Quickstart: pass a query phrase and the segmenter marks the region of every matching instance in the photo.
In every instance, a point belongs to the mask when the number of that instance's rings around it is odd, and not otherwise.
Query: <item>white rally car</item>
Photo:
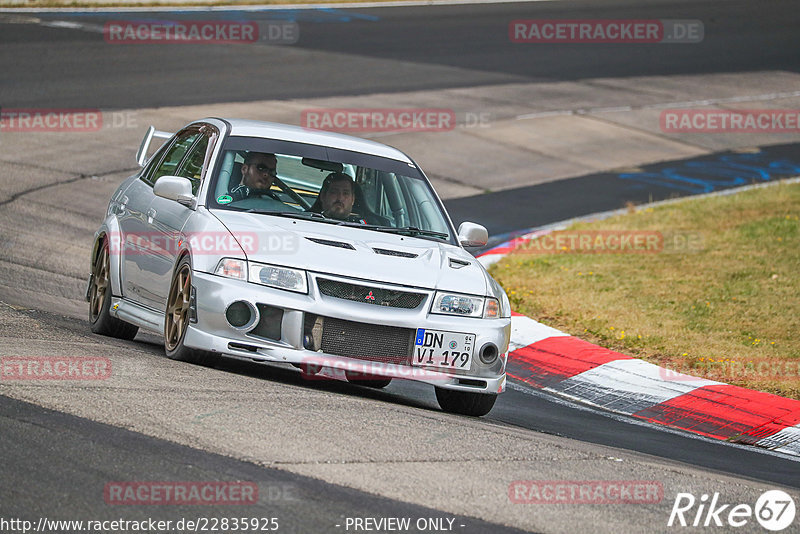
[[[439,405],[446,411],[476,416],[488,414],[505,385],[510,326],[510,305],[505,292],[465,248],[485,245],[488,237],[484,227],[465,221],[456,232],[443,206],[421,169],[405,153],[378,143],[337,134],[272,123],[212,118],[195,121],[173,135],[149,128],[137,156],[142,170],[122,182],[109,203],[106,217],[95,236],[87,295],[93,332],[131,340],[141,328],[163,333],[168,357],[209,365],[223,355],[256,361],[292,363],[308,377],[332,368],[354,383],[384,388],[395,377],[434,384]],[[338,183],[345,201],[327,201],[332,183]],[[152,138],[168,139],[150,158],[146,157]],[[347,213],[321,208],[321,200]],[[257,178],[268,186],[256,188]]]

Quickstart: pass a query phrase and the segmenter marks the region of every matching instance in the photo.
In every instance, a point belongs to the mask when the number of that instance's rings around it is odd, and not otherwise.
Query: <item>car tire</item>
[[[488,414],[494,405],[497,398],[497,394],[488,394],[446,389],[437,386],[435,389],[437,401],[442,409],[446,412],[478,417]]]
[[[138,326],[128,323],[110,315],[111,297],[109,246],[105,239],[101,244],[92,266],[91,284],[89,290],[89,320],[92,332],[98,334],[126,340],[132,340],[138,332]]]
[[[349,383],[356,385],[380,389],[387,387],[393,379],[379,376],[350,371],[345,371],[345,377]]]
[[[168,358],[175,360],[188,362],[206,366],[213,366],[219,361],[220,357],[218,353],[190,348],[184,345],[184,340],[189,324],[189,310],[191,295],[191,283],[192,271],[190,259],[186,256],[180,260],[174,272],[168,295],[165,313],[164,330],[164,337],[165,351]]]

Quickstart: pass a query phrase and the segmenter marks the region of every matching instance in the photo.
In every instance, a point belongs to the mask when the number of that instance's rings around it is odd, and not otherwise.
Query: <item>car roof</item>
[[[278,123],[241,119],[223,119],[231,125],[231,136],[257,137],[290,141],[324,146],[384,157],[408,163],[414,163],[404,153],[392,147],[372,141],[337,133]]]

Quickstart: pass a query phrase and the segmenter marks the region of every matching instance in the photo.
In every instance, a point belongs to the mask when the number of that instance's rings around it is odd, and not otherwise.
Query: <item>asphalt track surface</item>
[[[122,514],[113,506],[97,506],[106,499],[104,492],[106,482],[122,480],[195,480],[248,481],[258,485],[260,498],[256,504],[240,506],[233,513],[228,506],[158,505],[150,507],[125,507],[124,516],[127,520],[143,521],[149,518],[176,523],[183,518],[194,520],[199,517],[239,517],[276,519],[280,530],[294,532],[322,532],[340,530],[344,517],[378,517],[449,518],[464,531],[484,533],[510,533],[523,531],[466,517],[458,517],[307,478],[175,444],[167,441],[153,439],[134,432],[72,416],[0,396],[0,418],[3,430],[0,439],[5,464],[19,467],[5,470],[0,493],[3,517],[90,518],[101,521],[119,519]]]
[[[693,465],[722,473],[729,473],[800,489],[800,463],[781,455],[768,454],[750,447],[724,444],[718,441],[635,421],[600,410],[575,407],[569,403],[521,385],[511,388],[501,396],[491,412],[484,420],[613,447],[617,447]],[[438,407],[430,386],[413,382],[395,380],[388,390],[374,390],[331,380],[310,383],[315,388],[437,411]],[[23,419],[34,426],[48,428],[52,422],[55,435],[66,428],[64,421],[80,421],[78,433],[83,433],[83,428],[92,429],[88,437],[101,452],[107,444],[91,438],[95,423],[65,415],[61,418],[47,409],[40,418],[35,418],[36,406],[0,396],[0,416],[7,424],[15,418],[14,413],[24,414]],[[295,371],[227,358],[216,368],[232,373],[294,384],[307,385]],[[6,444],[20,456],[4,466],[26,466],[18,471],[29,476],[28,467],[35,473],[40,472],[36,464],[50,453],[53,461],[43,462],[51,467],[58,463],[59,451],[37,446],[29,448],[13,446],[28,440],[7,439]],[[36,311],[29,314],[56,328],[71,330],[77,335],[83,334],[83,322]],[[140,337],[142,348],[160,356],[163,349],[159,339],[146,334]],[[109,472],[102,471],[86,477],[86,491],[102,486],[109,478]],[[139,435],[133,443],[163,442]],[[46,489],[49,479],[44,476],[39,480],[41,490]],[[201,451],[193,451],[192,463],[203,457]],[[96,424],[103,427],[102,432],[112,432],[112,426]],[[210,455],[211,465],[215,466],[214,455]],[[140,474],[139,479],[153,480]]]
[[[798,71],[797,51],[800,13],[794,0],[770,0],[768,10],[762,2],[673,0],[669,2],[618,0],[600,2],[582,1],[310,11],[292,9],[255,13],[236,11],[210,15],[193,13],[77,14],[36,14],[43,20],[73,21],[101,26],[109,20],[145,20],[217,18],[224,20],[288,20],[298,22],[301,38],[292,46],[241,45],[237,46],[106,45],[99,33],[40,27],[33,33],[29,25],[3,25],[0,90],[3,107],[50,106],[112,109],[362,94],[471,86],[481,84],[656,75],[774,70]],[[534,18],[599,19],[697,19],[703,21],[706,36],[700,45],[645,45],[633,47],[620,44],[588,47],[580,44],[521,46],[508,41],[508,21]],[[313,50],[312,60],[295,54],[296,49]],[[406,61],[401,69],[386,60]]]
[[[629,204],[637,205],[699,194],[716,192],[742,186],[796,176],[800,171],[800,146],[796,143],[760,147],[758,164],[750,163],[749,173],[754,176],[750,180],[740,176],[733,180],[724,162],[738,156],[729,151],[676,161],[661,162],[644,166],[626,180],[620,178],[624,173],[616,172],[598,173],[541,184],[516,188],[474,196],[445,200],[446,208],[457,225],[462,221],[475,219],[480,213],[480,222],[488,229],[490,236],[488,248],[522,231],[597,213],[617,210]],[[783,167],[773,164],[778,161],[783,162]],[[503,209],[486,209],[486,205]],[[755,178],[758,172],[764,172],[760,178]],[[748,172],[740,168],[745,177]],[[675,174],[683,178],[676,181]],[[740,161],[746,160],[738,155]]]
[[[354,94],[515,82],[634,75],[749,71],[766,69],[798,71],[797,36],[800,14],[795,2],[771,2],[768,10],[753,2],[674,2],[570,2],[356,10],[357,15],[334,9],[321,14],[287,10],[279,16],[299,23],[303,37],[296,47],[319,52],[317,60],[298,64],[290,47],[147,47],[105,46],[98,34],[56,28],[3,24],[0,90],[3,107],[86,107],[111,109]],[[287,488],[298,500],[277,500],[251,516],[273,513],[290,518],[290,532],[332,530],[331,518],[345,516],[437,516],[438,512],[182,446],[0,396],[0,446],[4,452],[0,498],[2,515],[97,515],[98,488],[111,479],[196,479],[235,478],[260,481],[263,487]],[[599,412],[576,408],[542,394],[510,388],[485,421],[628,450],[716,472],[800,489],[800,463],[793,460],[618,419]],[[620,206],[623,202],[675,196],[674,188],[615,189],[620,182],[596,177],[590,181],[579,178],[495,194],[492,200],[468,198],[447,202],[456,219],[480,209],[492,232],[502,233]],[[708,37],[701,47],[678,48],[665,55],[659,45],[623,48],[613,45],[602,47],[560,46],[558,52],[545,44],[534,51],[508,45],[507,21],[519,18],[675,18],[704,20]],[[430,389],[414,383],[397,383],[383,393],[341,384],[326,384],[319,387],[342,394],[436,410]],[[174,508],[126,511],[132,517],[150,515],[165,519],[197,512]],[[258,377],[266,376],[260,366],[230,361],[223,364],[224,371]],[[86,324],[40,313],[39,320],[78,333],[86,330]],[[500,532],[503,527],[464,517],[470,532]],[[380,59],[408,60],[408,70],[378,67]],[[444,76],[430,76],[424,64],[460,69]],[[776,157],[796,157],[796,145],[773,149]],[[85,21],[87,17],[74,14],[38,17]],[[276,379],[296,385],[298,378],[287,371]],[[121,16],[91,15],[96,24]],[[146,351],[160,352],[158,344],[143,342]],[[247,16],[274,20],[275,13]],[[330,52],[344,53],[332,65]],[[491,208],[503,204],[502,218]],[[102,512],[113,518],[113,508]],[[219,15],[235,19],[242,14]]]

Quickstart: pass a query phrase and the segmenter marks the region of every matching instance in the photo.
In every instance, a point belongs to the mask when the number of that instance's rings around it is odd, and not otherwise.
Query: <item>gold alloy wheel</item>
[[[191,267],[187,264],[183,264],[175,277],[169,295],[165,320],[165,341],[166,349],[171,352],[177,349],[183,337],[188,324],[191,292]]]
[[[91,292],[90,293],[90,320],[93,322],[97,321],[103,309],[107,295],[107,291],[109,284],[109,255],[108,248],[104,243],[102,250],[93,267]]]

